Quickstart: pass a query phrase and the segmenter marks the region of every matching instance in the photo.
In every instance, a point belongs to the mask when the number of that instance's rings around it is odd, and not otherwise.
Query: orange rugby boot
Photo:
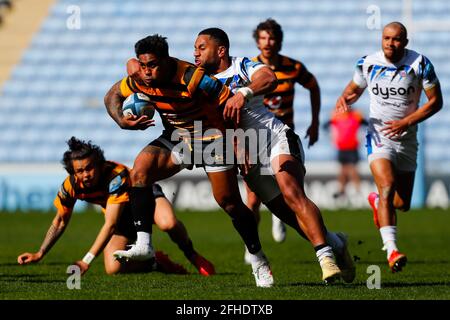
[[[394,250],[389,257],[388,261],[389,265],[390,268],[393,273],[401,271],[404,266],[406,265],[407,259],[406,255],[395,250]]]
[[[378,229],[380,228],[380,226],[378,218],[377,208],[375,205],[375,203],[378,197],[379,197],[377,193],[375,192],[371,192],[368,197],[368,201],[373,211],[373,219],[375,224]]]
[[[210,276],[216,274],[214,265],[212,263],[202,256],[199,254],[197,252],[191,260],[191,263],[195,266],[199,273],[204,276]]]

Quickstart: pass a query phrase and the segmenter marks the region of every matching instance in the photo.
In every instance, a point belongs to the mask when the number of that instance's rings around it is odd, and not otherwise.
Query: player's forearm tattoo
[[[65,228],[66,227],[56,226],[53,223],[48,230],[48,231],[39,251],[43,253],[41,254],[46,254],[56,242],[63,232]]]
[[[120,92],[120,82],[116,82],[118,83],[114,84],[105,96],[104,101],[107,111],[112,118],[120,125],[121,113],[121,107],[123,102],[123,98]]]

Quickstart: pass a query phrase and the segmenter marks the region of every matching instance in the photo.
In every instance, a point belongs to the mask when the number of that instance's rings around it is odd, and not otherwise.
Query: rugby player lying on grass
[[[80,267],[82,274],[86,272],[94,258],[104,251],[104,263],[106,274],[112,274],[130,272],[143,272],[156,270],[164,272],[186,274],[187,270],[180,265],[173,263],[163,252],[156,252],[155,260],[141,261],[117,261],[113,256],[114,251],[124,249],[136,239],[136,232],[130,212],[128,191],[129,185],[129,171],[127,167],[121,164],[105,160],[102,149],[97,146],[72,137],[68,142],[69,148],[64,154],[62,162],[69,175],[64,181],[54,201],[57,211],[56,215],[38,252],[34,253],[23,253],[18,258],[18,263],[22,265],[40,261],[57,241],[64,231],[69,223],[76,200],[80,199],[101,206],[105,216],[105,222],[100,230],[94,243],[83,259],[74,263]],[[184,253],[188,260],[198,269],[200,274],[207,276],[215,273],[213,265],[194,250],[192,243],[183,224],[175,217],[171,204],[166,198],[159,185],[154,184],[152,189],[156,199],[155,224],[163,231],[167,232],[171,238]]]

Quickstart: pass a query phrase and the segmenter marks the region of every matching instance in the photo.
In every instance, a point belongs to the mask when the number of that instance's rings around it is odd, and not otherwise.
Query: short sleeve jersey
[[[80,182],[74,175],[68,176],[62,184],[54,202],[55,207],[64,214],[70,213],[72,210],[77,200],[82,200],[94,204],[100,205],[104,211],[108,203],[115,204],[124,203],[129,201],[128,189],[130,184],[129,171],[127,167],[121,164],[109,161],[106,161],[104,168],[102,172],[97,186],[89,188],[84,186],[81,180]]]
[[[387,61],[382,51],[361,58],[357,63],[353,78],[353,82],[361,88],[368,88],[370,97],[370,112],[369,116],[376,129],[382,127],[385,121],[401,119],[415,111],[418,107],[419,102],[422,89],[426,90],[430,89],[439,83],[432,64],[428,58],[412,50],[405,49],[404,57],[400,61],[393,63]],[[411,129],[415,132],[415,127]]]

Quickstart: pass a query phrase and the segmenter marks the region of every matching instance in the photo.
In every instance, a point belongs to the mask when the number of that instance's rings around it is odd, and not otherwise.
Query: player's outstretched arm
[[[89,266],[93,259],[101,253],[113,235],[116,229],[117,224],[121,213],[124,207],[124,202],[119,204],[107,204],[105,215],[105,221],[97,236],[96,240],[83,259],[75,262],[75,264],[79,266],[82,274],[84,274],[89,268]]]
[[[64,231],[66,227],[70,220],[71,213],[67,213],[63,214],[58,212],[52,222],[52,223],[38,252],[34,253],[30,253],[26,252],[18,256],[18,263],[23,265],[24,264],[34,263],[40,261],[44,256],[51,248],[57,241]]]
[[[350,105],[351,105],[356,102],[364,91],[364,88],[360,88],[355,82],[351,81],[349,83],[344,90],[342,94],[338,99],[335,107],[337,112],[346,112],[350,110]]]
[[[386,126],[381,130],[386,136],[390,138],[401,135],[404,132],[411,126],[419,123],[425,120],[430,117],[436,113],[442,108],[443,104],[443,99],[441,90],[439,82],[436,85],[429,89],[425,91],[428,101],[423,106],[419,108],[414,112],[402,119],[393,121],[385,121]]]
[[[154,126],[154,120],[148,118],[144,115],[139,117],[132,115],[128,115],[124,117],[122,111],[122,105],[125,99],[121,92],[120,87],[121,80],[113,85],[104,98],[104,102],[109,115],[113,118],[116,123],[123,129],[136,130],[144,130],[151,126]]]

